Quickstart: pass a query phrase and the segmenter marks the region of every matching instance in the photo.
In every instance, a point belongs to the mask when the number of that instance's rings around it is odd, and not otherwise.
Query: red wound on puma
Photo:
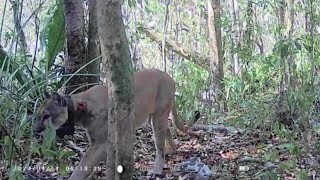
[[[81,110],[86,110],[87,108],[87,107],[86,103],[82,102],[81,101],[78,105],[78,108]]]

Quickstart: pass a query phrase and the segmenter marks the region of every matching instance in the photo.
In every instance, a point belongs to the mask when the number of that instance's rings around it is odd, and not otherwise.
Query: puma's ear
[[[64,107],[68,106],[67,105],[67,103],[64,97],[55,92],[55,93],[52,94],[51,98],[55,101],[60,105]]]
[[[46,91],[44,91],[45,98],[50,98],[50,94]]]
[[[61,97],[58,93],[54,92],[51,97],[53,100],[58,101],[62,98]]]
[[[67,105],[67,102],[65,98],[63,97],[61,97],[61,101],[60,104],[64,107],[68,106]]]
[[[201,116],[201,115],[200,111],[196,111],[198,110],[194,111],[194,119],[198,120]]]

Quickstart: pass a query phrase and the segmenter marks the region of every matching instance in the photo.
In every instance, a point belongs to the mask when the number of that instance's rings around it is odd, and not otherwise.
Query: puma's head
[[[47,93],[45,93],[46,98],[39,108],[37,114],[37,121],[35,125],[35,131],[39,133],[43,131],[47,126],[52,126],[56,129],[57,129],[61,126],[67,121],[68,117],[68,111],[67,102],[64,97],[58,94],[59,93],[52,93],[54,94],[50,95]]]

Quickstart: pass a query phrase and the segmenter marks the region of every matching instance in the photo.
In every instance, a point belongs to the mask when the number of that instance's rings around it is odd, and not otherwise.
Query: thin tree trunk
[[[254,37],[256,45],[258,46],[260,54],[263,55],[264,53],[264,42],[261,36],[261,34],[257,34],[260,32],[258,31],[256,31],[255,37]],[[255,27],[259,27],[257,15],[257,8],[256,6],[253,10],[253,23]]]
[[[292,38],[293,29],[294,17],[294,0],[286,0],[285,23],[286,21],[286,31],[288,35],[288,39],[291,40]],[[295,70],[296,68],[296,63],[295,63],[293,55],[290,53],[287,58],[287,72],[286,70],[287,76],[286,74],[287,80],[287,85],[293,88],[295,88],[297,85],[297,75]]]
[[[248,71],[250,67],[250,62],[252,61],[253,47],[253,5],[252,0],[248,0],[247,3],[245,21],[246,19],[245,29],[241,43],[241,48],[245,50],[244,51],[246,54],[246,58],[242,59],[241,77],[243,84],[251,82],[250,81]]]
[[[309,56],[309,57],[311,64],[311,69],[310,74],[311,80],[311,84],[313,84],[315,79],[315,60],[314,56],[315,50],[314,36],[315,30],[316,25],[314,21],[315,21],[314,14],[314,9],[313,0],[306,0],[310,2],[308,4],[310,8],[310,12],[309,17],[307,14],[306,17],[306,30],[309,34],[311,38],[311,44],[312,50]],[[307,23],[308,22],[310,23]]]
[[[233,29],[232,42],[233,46],[231,54],[232,54],[233,62],[233,71],[234,75],[238,75],[240,71],[240,61],[239,57],[237,53],[235,53],[233,49],[239,46],[239,42],[240,30],[238,25],[239,21],[238,13],[238,4],[237,0],[232,0],[232,6],[233,14],[232,12],[233,18],[232,28],[235,28]]]
[[[196,47],[196,51],[198,51],[198,53],[201,49],[201,44],[199,40],[201,36],[201,32],[202,28],[201,30],[202,17],[203,19],[202,14],[202,8],[199,8],[198,13],[197,21],[196,30],[196,35],[195,39],[196,38],[194,42],[194,46]]]
[[[164,71],[166,72],[167,64],[166,55],[167,57],[166,52],[165,46],[166,42],[166,38],[167,32],[168,27],[169,11],[170,0],[165,0],[168,2],[165,2],[166,7],[165,10],[165,17],[164,21],[163,30],[162,46],[160,47],[162,47],[161,51],[162,49],[162,53],[163,67]]]
[[[98,32],[97,21],[96,4],[97,4],[96,0],[89,0],[89,18],[88,37],[88,61],[90,61],[94,59],[99,57],[101,54],[100,50],[100,46]],[[93,62],[87,67],[88,73],[93,74],[99,74],[100,72],[100,58]],[[98,75],[96,76],[92,76],[88,77],[88,83],[99,83],[100,76]]]
[[[15,30],[17,34],[19,45],[24,56],[24,58],[26,54],[28,50],[28,49],[25,37],[25,34],[22,28],[21,23],[21,14],[23,1],[19,2],[18,0],[18,2],[11,0],[10,1],[11,5],[12,3],[13,17],[15,26]],[[20,7],[19,5],[20,3]]]
[[[248,0],[247,2],[246,19],[246,30],[244,36],[245,47],[246,45],[249,51],[249,55],[247,56],[251,57],[252,56],[253,46],[253,29],[254,31],[253,22],[253,4],[252,0]]]
[[[306,17],[306,32],[309,34],[311,42],[310,45],[311,46],[309,54],[309,60],[311,63],[310,82],[311,86],[312,85],[314,84],[315,70],[315,62],[314,55],[315,51],[314,36],[315,28],[314,11],[313,7],[314,9],[313,1],[311,0],[307,0],[306,6],[310,9],[310,11]],[[304,129],[303,134],[303,138],[305,145],[307,154],[308,153],[310,153],[311,147],[310,149],[310,144],[312,136],[311,129],[310,131],[309,113],[303,113],[303,117],[301,118]]]
[[[285,68],[286,64],[285,64],[284,60],[280,60],[280,65],[279,63],[280,69],[280,76],[279,93],[279,108],[283,108],[282,107],[281,103],[284,101],[285,81],[286,77],[285,76]],[[284,8],[285,5],[284,0],[281,0],[280,3],[278,13],[279,25],[283,26],[285,25],[284,14],[285,14],[284,11],[285,11]],[[278,40],[283,38],[283,34],[280,33],[278,39]]]
[[[65,60],[65,74],[73,74],[84,65],[86,64],[85,50],[84,21],[84,10],[83,6],[82,1],[76,0],[64,0],[65,14],[65,29],[66,37]],[[87,80],[85,76],[79,76],[75,75],[67,84],[66,93],[70,93],[77,88],[87,83]],[[78,73],[86,73],[85,68]],[[68,79],[69,77],[65,78]]]
[[[120,0],[108,0],[104,1],[97,1],[98,32],[101,46],[103,72],[107,74],[109,93],[109,98],[108,129],[108,146],[106,179],[113,179],[117,180],[128,179],[132,179],[133,167],[133,107],[132,109],[133,93],[132,84],[133,72],[130,57],[129,48],[121,12],[121,5]],[[125,170],[121,173],[116,173],[116,169],[120,164]]]
[[[220,0],[208,0],[208,19],[209,37],[210,67],[212,78],[212,83],[213,89],[215,92],[215,99],[216,103],[221,103],[223,96],[222,97],[223,87],[222,81],[224,76],[223,71],[223,58],[221,30],[220,15],[221,6],[220,5]],[[218,110],[222,109],[222,104],[220,104],[220,107],[218,107],[217,106]]]

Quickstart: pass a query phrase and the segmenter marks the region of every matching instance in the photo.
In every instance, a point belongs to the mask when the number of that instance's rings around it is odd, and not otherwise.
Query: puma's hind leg
[[[152,120],[153,131],[155,139],[156,153],[155,161],[154,164],[154,168],[153,172],[157,174],[161,174],[162,173],[165,161],[165,154],[164,150],[165,144],[166,134],[167,136],[168,122],[167,124],[168,113],[165,112],[165,113],[160,114],[160,115],[156,113],[153,117]]]
[[[165,146],[164,149],[166,154],[172,155],[176,153],[177,146],[176,145],[174,141],[171,133],[169,127],[167,130],[165,142]]]

